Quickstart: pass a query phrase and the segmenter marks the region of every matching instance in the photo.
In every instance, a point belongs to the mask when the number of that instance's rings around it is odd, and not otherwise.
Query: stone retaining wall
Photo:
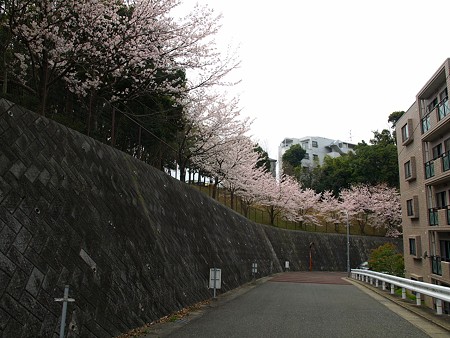
[[[3,337],[58,337],[62,304],[53,300],[63,296],[64,285],[70,285],[70,296],[76,301],[69,304],[66,331],[69,337],[112,337],[149,322],[187,306],[211,297],[211,290],[207,289],[209,269],[214,266],[222,269],[222,293],[252,280],[251,264],[258,262],[258,277],[282,271],[286,259],[294,270],[307,270],[309,262],[309,244],[314,241],[313,254],[314,270],[346,270],[345,236],[288,231],[253,223],[194,189],[147,165],[119,151],[4,100],[0,100],[0,332]],[[351,237],[352,264],[366,260],[371,249],[387,242],[385,238]]]

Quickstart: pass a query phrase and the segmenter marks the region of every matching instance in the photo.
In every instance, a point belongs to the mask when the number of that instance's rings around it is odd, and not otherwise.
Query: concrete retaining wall
[[[251,280],[251,263],[258,262],[258,277],[281,271],[285,260],[289,260],[293,270],[307,270],[309,262],[309,244],[314,241],[313,258],[315,270],[346,270],[345,236],[288,231],[253,223],[195,190],[159,171],[121,152],[4,100],[0,100],[0,332],[3,337],[58,337],[62,304],[53,300],[63,295],[64,285],[70,285],[70,296],[77,300],[69,305],[66,331],[69,337],[110,337],[122,333],[192,304],[211,297],[211,290],[207,289],[209,270],[213,265],[222,269],[222,293]],[[388,239],[378,238],[352,237],[352,265],[366,260],[371,249],[384,243]]]

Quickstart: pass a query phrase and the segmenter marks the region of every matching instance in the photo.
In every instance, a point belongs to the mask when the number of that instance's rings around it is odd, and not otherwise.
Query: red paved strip
[[[329,284],[352,285],[342,278],[347,277],[347,273],[339,272],[317,272],[301,271],[299,272],[288,272],[280,274],[274,277],[269,280],[271,282],[280,282],[301,283],[324,284]]]

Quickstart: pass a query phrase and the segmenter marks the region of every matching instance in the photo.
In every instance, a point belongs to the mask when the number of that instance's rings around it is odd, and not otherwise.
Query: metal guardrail
[[[391,275],[368,270],[352,269],[351,274],[352,278],[373,284],[378,288],[380,280],[382,283],[382,289],[386,291],[386,284],[390,285],[391,294],[394,294],[395,286],[402,288],[402,298],[406,299],[406,290],[416,292],[416,304],[421,306],[421,295],[426,295],[436,299],[436,310],[438,315],[442,315],[442,301],[450,302],[450,288],[448,287],[408,279]]]

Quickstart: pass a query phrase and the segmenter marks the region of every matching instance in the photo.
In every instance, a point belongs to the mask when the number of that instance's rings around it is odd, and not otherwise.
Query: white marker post
[[[68,298],[69,290],[69,285],[65,285],[64,296],[63,298],[55,298],[54,300],[57,302],[63,302],[62,315],[61,319],[60,334],[60,338],[64,338],[65,323],[66,319],[67,307],[67,303],[70,302],[75,302],[75,299],[71,298]]]

